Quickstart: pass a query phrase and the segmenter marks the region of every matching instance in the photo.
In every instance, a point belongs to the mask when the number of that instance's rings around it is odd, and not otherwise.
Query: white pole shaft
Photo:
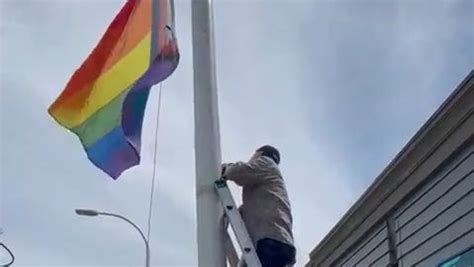
[[[217,89],[215,62],[212,7],[212,0],[192,0],[192,19],[194,86],[195,146],[196,180],[197,224],[198,262],[200,267],[222,267],[226,265],[224,249],[224,234],[221,218],[223,211],[218,201],[217,193],[214,188],[214,181],[220,177],[221,152],[220,147]]]

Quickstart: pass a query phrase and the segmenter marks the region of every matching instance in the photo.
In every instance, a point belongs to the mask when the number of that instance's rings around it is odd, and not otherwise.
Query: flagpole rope
[[[156,176],[157,155],[157,151],[159,126],[160,114],[161,107],[162,91],[162,86],[163,82],[161,82],[159,88],[158,104],[156,118],[155,136],[154,143],[154,150],[153,165],[152,180],[150,197],[149,208],[148,221],[147,236],[147,240],[149,243],[150,239],[151,227],[152,217],[153,205],[154,195],[154,191]]]

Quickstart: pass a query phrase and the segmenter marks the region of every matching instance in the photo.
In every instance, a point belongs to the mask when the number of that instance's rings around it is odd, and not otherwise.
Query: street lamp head
[[[76,214],[84,216],[98,216],[99,214],[99,212],[95,210],[81,209],[77,209],[75,210]]]

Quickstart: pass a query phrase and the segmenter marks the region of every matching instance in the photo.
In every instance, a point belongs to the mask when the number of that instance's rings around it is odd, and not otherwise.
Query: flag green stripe
[[[78,135],[81,141],[86,148],[94,144],[96,141],[109,132],[121,123],[122,107],[123,102],[125,97],[129,90],[127,90],[118,96],[102,108],[95,113],[81,124],[71,130]]]

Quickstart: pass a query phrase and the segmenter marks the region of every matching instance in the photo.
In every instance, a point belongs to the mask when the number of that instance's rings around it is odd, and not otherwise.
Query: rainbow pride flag
[[[176,68],[180,59],[174,31],[174,8],[172,0],[128,0],[111,23],[96,47],[81,66],[75,72],[60,95],[48,109],[49,114],[61,125],[77,135],[85,149],[88,158],[99,168],[115,179],[127,169],[140,163],[141,132],[145,108],[151,86],[165,80]]]

